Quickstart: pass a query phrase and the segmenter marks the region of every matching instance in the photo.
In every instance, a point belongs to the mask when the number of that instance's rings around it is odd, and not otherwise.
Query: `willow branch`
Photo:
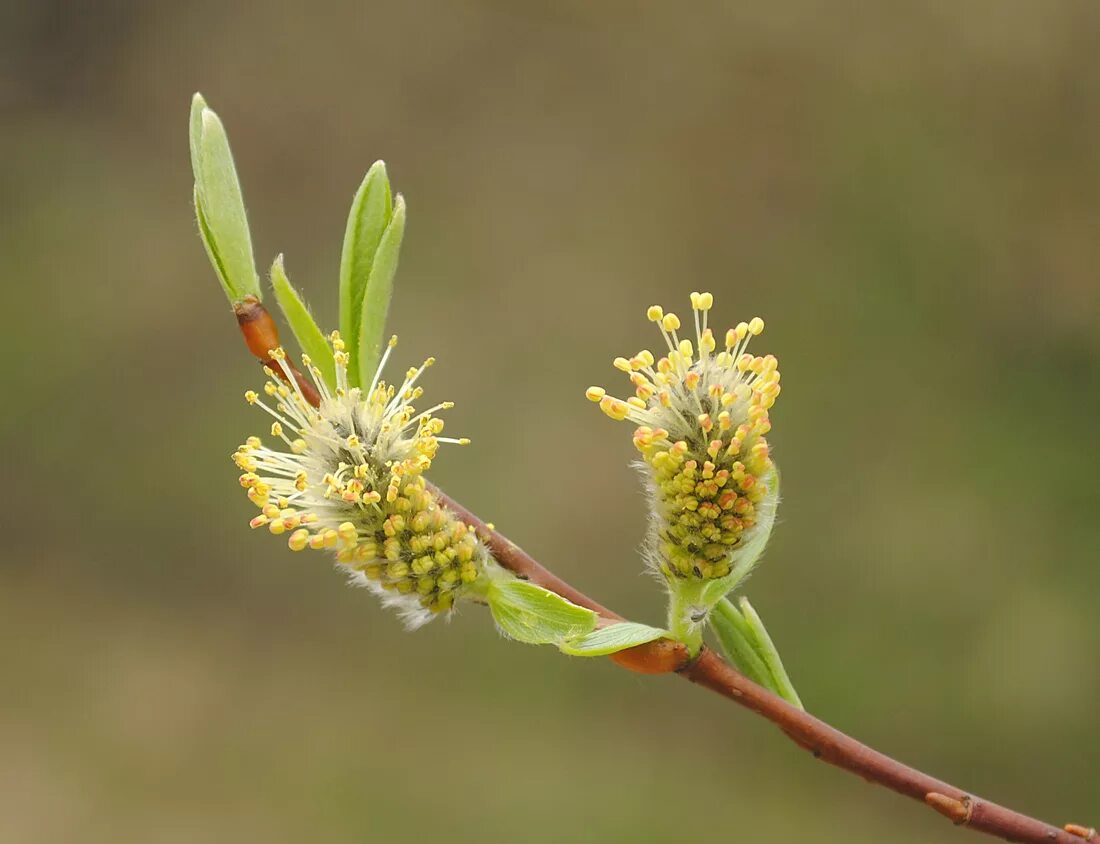
[[[1069,823],[1061,829],[979,797],[908,766],[852,738],[744,677],[712,650],[705,649],[696,660],[690,662],[684,649],[676,643],[663,640],[627,650],[617,662],[642,673],[660,673],[671,670],[688,680],[737,703],[777,725],[790,739],[815,757],[859,776],[868,781],[922,802],[959,825],[1010,841],[1032,844],[1077,844],[1098,839],[1096,831]],[[483,536],[496,560],[505,568],[611,620],[619,620],[619,616],[541,565],[512,541],[490,527],[465,507],[436,488],[442,501]]]
[[[789,738],[819,759],[927,805],[959,825],[1010,841],[1028,844],[1073,844],[1097,840],[1097,831],[1069,823],[1061,829],[976,796],[901,763],[857,741],[744,677],[713,651],[706,649],[692,661],[683,645],[665,638],[611,655],[611,660],[635,672],[652,674],[675,673],[750,710],[777,725]],[[482,536],[498,563],[512,572],[599,614],[606,623],[623,618],[542,566],[537,561],[458,502],[433,486],[441,501]],[[267,365],[268,350],[278,347],[278,330],[263,306],[255,299],[247,299],[235,308],[238,323],[250,352]],[[306,399],[317,406],[320,398],[309,383],[290,367]]]

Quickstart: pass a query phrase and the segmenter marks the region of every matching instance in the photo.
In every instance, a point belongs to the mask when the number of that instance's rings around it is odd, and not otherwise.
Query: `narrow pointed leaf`
[[[580,607],[549,591],[526,581],[511,580],[491,584],[487,597],[492,614],[501,631],[511,638],[529,644],[560,644],[567,640],[583,636],[595,628],[599,616],[593,611]]]
[[[772,678],[774,691],[789,702],[801,709],[805,709],[788,675],[777,650],[760,617],[747,599],[743,596],[739,602],[741,613],[750,631],[758,654],[767,667]]]
[[[350,384],[359,385],[359,363],[357,351],[360,345],[360,328],[363,311],[363,302],[378,248],[392,215],[391,190],[384,162],[378,160],[370,168],[355,195],[348,217],[342,249],[339,284],[340,316],[340,330],[351,355],[349,378]]]
[[[730,662],[743,674],[755,683],[776,692],[769,669],[756,651],[748,625],[739,611],[727,599],[722,599],[711,613],[709,619],[710,624],[716,635],[720,650],[725,658]]]
[[[196,92],[193,96],[190,113],[189,130],[189,140],[191,163],[196,184],[199,178],[199,150],[201,145],[202,125],[202,113],[207,108],[205,100],[200,93]]]
[[[359,371],[364,381],[371,378],[379,362],[383,348],[386,320],[393,289],[393,281],[397,268],[405,229],[406,207],[403,198],[399,193],[395,200],[391,219],[378,245],[363,301],[359,345]]]
[[[284,268],[283,256],[279,255],[272,265],[270,272],[270,281],[277,301],[303,352],[311,358],[314,365],[319,368],[326,383],[330,389],[335,389],[335,368],[332,348],[298,293],[290,283]]]
[[[212,251],[217,257],[216,268],[220,268],[224,285],[234,302],[250,295],[262,300],[262,293],[255,267],[249,230],[239,182],[224,127],[215,113],[208,108],[196,108],[201,101],[199,97],[193,104],[191,133],[194,150],[193,158],[198,212],[202,216],[206,238],[212,246]]]
[[[670,636],[669,631],[634,622],[620,622],[593,631],[584,636],[566,641],[559,646],[561,651],[569,655],[587,657],[604,656]]]
[[[203,210],[196,185],[193,193],[196,215],[200,236],[208,256],[226,295],[232,303],[240,300],[228,283],[224,267],[219,256]]]

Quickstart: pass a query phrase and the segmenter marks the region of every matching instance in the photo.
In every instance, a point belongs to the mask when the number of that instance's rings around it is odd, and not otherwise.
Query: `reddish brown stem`
[[[682,644],[661,639],[611,656],[612,660],[633,671],[652,674],[674,672],[696,684],[716,692],[776,724],[789,738],[819,759],[903,795],[921,801],[955,823],[1008,841],[1029,844],[1079,844],[1096,839],[1096,831],[1071,823],[1060,829],[976,796],[905,765],[857,741],[744,677],[713,651],[706,649],[692,662]],[[442,502],[483,537],[495,559],[506,569],[612,621],[623,618],[563,580],[448,495],[433,487]],[[253,299],[237,307],[238,320],[249,349],[266,364],[269,350],[278,346],[278,334],[268,313]],[[305,397],[316,403],[315,394]]]

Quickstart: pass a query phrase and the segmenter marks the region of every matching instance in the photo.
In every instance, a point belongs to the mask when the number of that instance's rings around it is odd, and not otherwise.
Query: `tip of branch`
[[[932,808],[958,825],[964,825],[970,820],[970,801],[959,800],[936,792],[930,792],[925,795],[925,802]]]
[[[1062,828],[1068,833],[1078,837],[1086,841],[1093,841],[1097,839],[1097,830],[1094,828],[1087,828],[1076,824],[1067,824]]]

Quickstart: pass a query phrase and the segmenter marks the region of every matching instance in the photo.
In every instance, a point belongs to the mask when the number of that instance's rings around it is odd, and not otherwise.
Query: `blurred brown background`
[[[1100,6],[1082,2],[855,3],[695,4],[446,2],[261,4],[108,2],[0,3],[0,255],[3,261],[4,548],[0,568],[0,840],[7,842],[611,842],[730,841],[925,842],[969,839],[920,807],[814,762],[762,721],[697,689],[502,641],[476,609],[410,636],[365,593],[349,590],[325,562],[246,529],[251,512],[227,455],[263,422],[240,398],[261,376],[244,351],[194,229],[186,129],[190,93],[200,89],[226,122],[238,159],[261,271],[278,251],[326,324],[335,324],[335,282],[346,207],[369,163],[383,157],[411,212],[391,326],[402,335],[400,365],[434,353],[431,395],[458,400],[449,425],[475,442],[440,459],[434,479],[572,581],[639,620],[660,621],[662,599],[635,559],[643,514],[628,433],[583,400],[589,383],[622,386],[610,359],[655,342],[643,310],[654,301],[686,311],[689,290],[714,290],[721,327],[761,314],[785,376],[772,439],[785,477],[781,525],[748,593],[767,620],[809,709],[879,748],[993,798],[1056,821],[1099,821],[1100,659],[1097,417],[1100,413]]]

